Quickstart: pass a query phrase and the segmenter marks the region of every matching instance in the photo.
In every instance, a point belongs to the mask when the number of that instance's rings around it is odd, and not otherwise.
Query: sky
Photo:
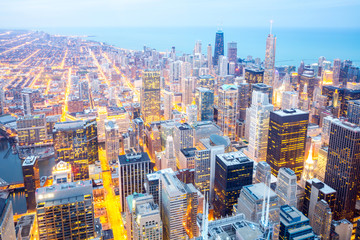
[[[196,27],[225,26],[238,27],[265,27],[271,19],[277,27],[298,28],[360,28],[360,0],[0,0],[0,28],[7,29],[15,28],[30,29],[49,27],[187,27],[191,26]]]

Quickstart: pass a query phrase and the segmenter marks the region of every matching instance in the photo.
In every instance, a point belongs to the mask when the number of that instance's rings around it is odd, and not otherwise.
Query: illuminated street
[[[105,203],[109,218],[114,234],[114,238],[119,240],[122,239],[126,239],[126,232],[123,224],[121,215],[119,199],[115,195],[113,190],[111,173],[108,163],[106,159],[106,153],[104,149],[100,148],[99,151],[99,156],[101,163],[103,180],[103,184],[106,191],[106,198]]]

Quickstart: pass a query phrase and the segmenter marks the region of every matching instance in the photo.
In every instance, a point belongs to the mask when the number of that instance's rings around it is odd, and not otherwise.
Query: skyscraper
[[[283,110],[275,111],[270,113],[269,136],[268,140],[267,159],[267,163],[271,166],[273,175],[277,176],[280,168],[285,167],[292,169],[296,174],[298,179],[300,179],[303,168],[305,153],[305,147],[309,114],[306,112],[296,109],[291,109],[289,110]]]
[[[98,159],[98,150],[97,129],[96,118],[91,120],[82,120],[56,123],[53,130],[55,155],[56,163],[62,161],[71,163],[75,181],[80,180],[88,179],[89,177],[88,164],[94,164]]]
[[[22,167],[24,182],[26,201],[26,203],[28,211],[34,211],[36,208],[36,200],[35,195],[36,189],[40,187],[40,178],[39,174],[38,157],[36,156],[28,156],[24,161],[22,165]]]
[[[146,195],[139,193],[135,193],[126,197],[126,221],[127,239],[142,240],[149,239],[158,240],[162,240],[162,223],[160,215],[160,209],[158,205],[154,203],[153,195]]]
[[[273,235],[272,239],[278,239],[279,231],[279,210],[278,197],[276,193],[269,187],[263,183],[256,183],[258,184],[248,185],[243,187],[239,196],[237,203],[237,213],[243,213],[246,219],[253,222],[262,224],[264,227],[267,220],[267,225],[273,228]]]
[[[155,121],[160,121],[160,96],[161,98],[160,91],[160,74],[158,71],[144,70],[142,78],[143,82],[141,90],[141,108],[142,118],[146,124]]]
[[[190,148],[194,146],[194,129],[187,123],[177,123],[174,130],[174,145],[175,155],[177,159],[177,165],[179,168],[179,164],[178,162],[180,150],[184,148]]]
[[[93,191],[92,182],[91,180],[68,183],[57,184],[50,187],[39,188],[36,193],[37,209],[36,207],[39,237],[40,240],[78,239],[88,239],[94,237],[95,229],[94,222]]]
[[[10,198],[9,194],[7,191],[3,191],[1,192],[0,193],[0,239],[5,240],[10,239],[8,240],[13,240],[17,239],[16,236],[14,224],[13,211],[12,202]]]
[[[241,152],[231,152],[229,153],[220,154],[216,156],[216,161],[215,174],[216,176],[214,184],[214,189],[215,193],[213,205],[214,207],[214,216],[218,218],[222,216],[230,215],[232,214],[233,206],[237,203],[237,199],[243,186],[252,184],[253,170],[254,162],[248,158]]]
[[[210,181],[210,196],[211,202],[214,198],[214,187],[216,175],[216,156],[224,153],[227,147],[225,139],[218,141],[221,143],[216,143],[210,139],[216,139],[221,137],[217,135],[213,135],[208,138],[200,139],[200,143],[196,146],[199,147],[197,154],[198,153],[200,153],[200,150],[206,150],[204,149],[210,150]],[[206,164],[208,163],[204,162],[204,166],[201,167],[205,171],[201,174],[207,175],[206,168],[207,168]],[[202,155],[203,159],[200,159],[206,161],[207,155],[208,154],[204,153],[206,155]],[[199,159],[195,159],[196,162]],[[206,181],[206,176],[204,180]],[[195,173],[195,175],[197,174],[199,173]]]
[[[227,57],[222,55],[218,57],[220,58],[218,60],[219,70],[219,76],[224,77],[228,75],[229,73],[229,62]]]
[[[210,43],[207,48],[207,60],[208,68],[211,70],[213,67],[212,50],[212,47]]]
[[[193,99],[193,78],[183,78],[182,81],[182,107],[185,109],[187,105],[189,105],[192,103]]]
[[[244,82],[243,82],[238,85],[238,99],[239,117],[240,119],[245,120],[246,118],[246,108],[250,107],[249,106],[249,103],[250,87],[248,83]]]
[[[173,93],[169,91],[164,91],[164,116],[165,120],[167,120],[172,119],[173,103]]]
[[[197,89],[196,87],[195,100],[198,111],[198,116],[197,120],[200,121],[212,121],[214,116],[214,107],[213,109],[214,101],[214,91],[207,88],[199,87]]]
[[[273,111],[273,105],[269,103],[268,95],[264,93],[256,91],[253,91],[252,98],[252,103],[248,112],[250,114],[249,119],[249,143],[247,151],[247,155],[252,159],[258,162],[261,161],[265,161],[267,152],[269,126],[270,112]]]
[[[119,128],[115,121],[111,120],[106,120],[105,123],[105,145],[107,160],[110,163],[116,163],[117,160],[120,153],[120,135]]]
[[[227,51],[227,55],[229,62],[232,62],[237,63],[237,42],[229,42],[228,44]]]
[[[333,66],[333,85],[335,86],[339,86],[340,82],[340,76],[341,64],[341,60],[339,59],[334,59]]]
[[[224,134],[224,135],[229,137],[231,141],[236,140],[236,119],[238,111],[237,105],[238,99],[238,90],[236,85],[222,85],[219,90],[218,111],[218,119],[217,123],[220,127]]]
[[[34,110],[35,94],[35,90],[28,88],[24,88],[21,93],[21,97],[22,101],[24,115],[32,115],[32,114]]]
[[[187,239],[187,233],[185,227],[187,207],[187,192],[184,186],[176,176],[174,172],[164,172],[161,176],[162,191],[161,192],[161,214],[163,222],[163,239]]]
[[[170,168],[174,171],[178,170],[177,169],[176,162],[175,149],[174,144],[174,140],[172,136],[170,134],[168,137],[167,135],[166,143],[165,152],[162,157],[161,162],[161,167],[158,166],[157,165],[158,169],[163,169]]]
[[[211,150],[204,147],[199,146],[197,150],[196,152],[195,150],[195,173],[194,180],[196,188],[200,190],[203,194],[210,191],[210,174],[211,154]]]
[[[277,183],[276,192],[278,194],[279,198],[279,206],[288,205],[295,207],[297,206],[297,178],[295,174],[295,172],[288,168],[280,168],[277,179]]]
[[[262,182],[263,183],[268,184],[271,176],[271,169],[270,165],[266,162],[265,161],[261,161],[256,165],[256,169],[254,181],[252,182],[256,183],[254,184]]]
[[[215,41],[214,56],[213,63],[214,65],[218,65],[219,56],[224,56],[224,35],[223,31],[219,30],[216,33]]]
[[[349,122],[360,125],[360,99],[356,100],[348,101],[349,105],[348,108],[347,115]]]
[[[271,32],[271,30],[272,26],[271,26],[269,35],[268,36],[266,42],[266,49],[264,65],[265,70],[264,75],[264,83],[273,87],[275,75],[275,62],[276,42],[276,38]]]
[[[310,220],[310,224],[312,225],[314,233],[322,237],[321,238],[321,239],[328,240],[330,239],[330,234],[332,217],[332,213],[330,208],[328,204],[325,200],[321,200],[316,203],[316,205],[314,211],[312,220]]]
[[[360,127],[350,123],[336,119],[331,122],[330,138],[328,152],[328,157],[325,176],[325,183],[337,191],[337,197],[335,205],[334,218],[336,220],[345,218],[349,220],[352,220],[354,214],[357,194],[359,190],[360,172],[360,156],[359,152],[360,146]]]
[[[315,239],[316,236],[313,232],[312,228],[309,223],[309,219],[305,216],[298,210],[294,207],[289,206],[285,205],[280,207],[280,226],[279,239],[283,240],[298,239],[306,239],[310,240]]]
[[[305,189],[305,193],[302,211],[306,217],[307,216],[310,220],[311,223],[313,216],[313,215],[315,211],[315,207],[318,201],[323,200],[325,200],[328,204],[332,212],[333,211],[335,210],[336,194],[337,196],[336,190],[325,184],[319,180],[315,178],[306,181]]]
[[[144,193],[144,185],[146,177],[151,171],[150,166],[150,159],[147,153],[138,153],[132,152],[127,154],[119,156],[119,185],[120,199],[121,211],[125,212],[126,201],[126,197],[134,193]]]

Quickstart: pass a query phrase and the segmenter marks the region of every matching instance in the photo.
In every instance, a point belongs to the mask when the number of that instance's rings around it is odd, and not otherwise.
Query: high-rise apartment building
[[[359,190],[360,172],[360,156],[359,152],[360,146],[360,127],[356,125],[336,119],[331,122],[330,133],[330,137],[328,151],[328,156],[325,177],[325,183],[337,191],[337,197],[335,203],[334,218],[335,220],[344,219],[352,220],[354,214],[357,195]]]
[[[212,121],[214,117],[214,91],[207,88],[199,87],[197,89],[196,87],[195,97],[195,101],[197,106],[198,114],[197,120],[200,121]]]
[[[214,56],[213,61],[213,65],[218,65],[218,61],[220,56],[224,56],[224,35],[223,31],[219,30],[216,33],[215,41]]]
[[[26,203],[28,211],[34,211],[36,208],[36,200],[35,195],[36,189],[40,187],[40,178],[39,174],[38,157],[36,156],[28,156],[24,161],[22,165],[23,176],[24,182],[26,201]]]
[[[86,181],[79,181],[71,183],[64,183],[38,189],[36,195],[37,206],[36,210],[39,236],[40,240],[80,239],[89,239],[95,236],[93,197],[93,188],[91,179]]]
[[[288,168],[280,168],[277,178],[277,182],[276,191],[279,197],[279,206],[288,205],[296,207],[297,205],[297,179],[296,175],[294,171]]]
[[[88,179],[89,177],[88,164],[94,164],[98,159],[98,151],[97,128],[97,124],[95,119],[90,120],[82,120],[56,123],[53,130],[54,140],[55,158],[57,163],[61,161],[68,162],[71,164],[75,181],[80,180]]]
[[[115,121],[111,120],[106,120],[105,123],[105,148],[106,152],[107,160],[110,163],[115,163],[117,162],[120,151],[120,135],[119,128]]]
[[[249,114],[249,124],[246,126],[249,126],[249,143],[248,148],[246,152],[249,157],[257,162],[266,160],[267,149],[268,143],[269,121],[270,117],[270,112],[273,111],[273,105],[269,103],[268,95],[264,93],[256,91],[253,91],[252,96],[252,103],[248,112]]]
[[[150,239],[157,240],[162,240],[162,223],[160,214],[160,210],[159,206],[155,203],[152,195],[146,195],[139,193],[135,193],[126,197],[126,221],[127,239],[142,240]]]
[[[219,90],[218,111],[218,119],[217,123],[226,137],[227,135],[230,139],[232,141],[236,139],[236,120],[238,112],[237,101],[238,103],[238,90],[236,85],[222,85]]]
[[[37,94],[36,91],[38,90],[34,90],[29,88],[24,88],[21,92],[21,96],[23,109],[24,115],[32,115],[34,110],[34,106],[36,95]]]
[[[121,211],[125,212],[126,202],[126,197],[134,193],[144,193],[144,185],[147,174],[151,173],[150,163],[150,159],[147,153],[143,152],[139,153],[131,152],[124,155],[119,155],[119,185],[120,199]]]
[[[143,82],[141,90],[141,108],[142,118],[145,123],[150,123],[154,121],[159,121],[161,116],[160,113],[160,73],[157,71],[145,70],[142,77]]]
[[[241,152],[232,152],[228,153],[220,154],[216,156],[216,162],[215,173],[216,177],[214,183],[214,189],[215,195],[213,204],[214,208],[214,216],[218,218],[222,216],[231,215],[232,213],[233,207],[237,202],[242,187],[248,185],[252,184],[254,162],[247,157]]]
[[[292,169],[296,174],[298,179],[300,179],[304,164],[305,148],[309,115],[308,113],[297,109],[292,109],[288,110],[283,110],[275,111],[270,113],[269,135],[268,142],[267,157],[266,161],[271,166],[273,175],[277,176],[280,168],[285,167]]]

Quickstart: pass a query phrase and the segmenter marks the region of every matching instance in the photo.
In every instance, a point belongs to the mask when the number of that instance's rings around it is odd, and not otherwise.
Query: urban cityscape
[[[52,34],[42,30],[0,29],[0,240],[104,239],[167,240],[189,239],[194,240],[341,240],[360,239],[360,68],[356,59],[318,57],[316,61],[306,60],[287,65],[277,62],[277,49],[281,48],[273,21],[264,22],[269,29],[262,39],[265,47],[262,56],[238,55],[239,42],[226,40],[227,31],[220,27],[214,30],[212,42],[194,41],[192,52],[178,51],[177,46],[171,46],[169,51],[158,50],[145,44],[141,50],[129,49],[95,40],[89,36]]]

